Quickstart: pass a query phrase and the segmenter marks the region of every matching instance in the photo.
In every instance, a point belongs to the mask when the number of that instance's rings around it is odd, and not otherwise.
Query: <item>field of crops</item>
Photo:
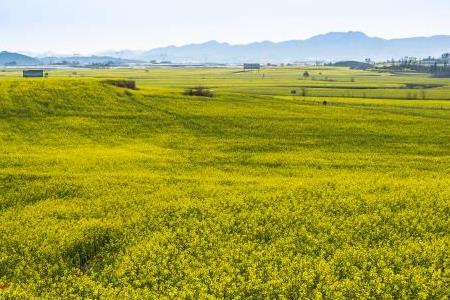
[[[0,299],[216,299],[449,299],[450,290],[450,80],[431,78],[421,74],[399,75],[333,68],[309,69],[310,78],[301,77],[305,70],[285,68],[243,73],[233,68],[204,69],[155,69],[67,70],[51,71],[48,79],[21,79],[17,70],[0,71]],[[103,80],[112,78],[136,80],[139,90],[123,89],[106,84]],[[213,90],[214,97],[184,96],[184,89],[201,85]]]

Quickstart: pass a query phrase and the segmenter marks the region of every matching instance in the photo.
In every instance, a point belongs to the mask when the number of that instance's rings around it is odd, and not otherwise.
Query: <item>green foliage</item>
[[[105,80],[104,83],[108,84],[122,88],[132,89],[136,89],[136,82],[131,80]]]
[[[175,299],[180,298],[273,299],[446,299],[450,293],[450,139],[450,102],[430,99],[450,98],[447,81],[420,76],[413,78],[331,68],[322,70],[332,81],[313,81],[314,87],[298,87],[298,69],[268,69],[264,80],[250,73],[236,73],[227,69],[176,69],[77,71],[80,78],[67,78],[73,71],[57,71],[47,80],[21,80],[8,70],[0,82],[0,299]],[[212,87],[219,92],[211,101],[181,96],[185,87],[199,84]],[[137,91],[126,90],[102,83],[107,78],[133,78],[141,88]],[[419,89],[407,90],[405,83],[442,84],[421,94]],[[406,100],[408,93],[419,93],[417,99]],[[295,98],[288,93],[294,89],[299,91]],[[358,78],[352,85],[348,80],[352,77]],[[363,93],[370,99],[357,98]]]
[[[184,95],[190,96],[207,97],[214,97],[214,92],[210,89],[205,87],[199,86],[197,87],[192,88],[188,88],[184,91]]]

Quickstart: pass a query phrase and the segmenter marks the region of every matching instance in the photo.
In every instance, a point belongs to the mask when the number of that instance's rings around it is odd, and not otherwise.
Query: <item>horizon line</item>
[[[234,46],[246,46],[254,44],[270,43],[277,44],[287,42],[302,41],[306,41],[314,38],[331,34],[349,34],[353,33],[358,34],[362,34],[368,38],[379,39],[389,41],[405,39],[442,37],[450,37],[450,34],[435,34],[429,35],[409,36],[390,38],[386,38],[379,36],[369,35],[362,31],[354,30],[350,30],[348,31],[334,31],[313,35],[302,39],[272,40],[264,40],[235,43],[223,41],[216,39],[212,39],[201,42],[197,42],[173,44],[169,44],[146,48],[137,49],[127,48],[113,48],[93,51],[81,52],[75,52],[71,53],[55,51],[50,49],[43,51],[18,50],[10,49],[0,49],[0,52],[5,52],[16,53],[26,55],[35,55],[32,57],[50,57],[45,55],[49,54],[63,56],[109,56],[104,53],[113,52],[121,52],[125,51],[138,52],[145,52],[163,48],[172,48],[170,47],[178,48],[188,46],[201,45],[214,42],[220,44]]]

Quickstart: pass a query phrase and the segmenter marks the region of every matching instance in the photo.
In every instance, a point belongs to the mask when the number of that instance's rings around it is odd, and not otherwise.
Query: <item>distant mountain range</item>
[[[0,66],[22,66],[53,65],[81,65],[79,66],[88,65],[102,64],[117,65],[123,65],[142,62],[137,60],[129,59],[124,59],[115,57],[105,56],[72,56],[52,57],[48,57],[36,58],[29,56],[21,54],[9,52],[0,52]]]
[[[4,65],[15,61],[18,65],[24,64],[36,64],[61,62],[80,62],[81,65],[112,62],[119,65],[136,62],[169,61],[176,63],[242,63],[247,62],[274,63],[306,61],[345,61],[352,60],[361,61],[367,58],[377,61],[384,61],[392,58],[397,59],[407,56],[422,58],[430,56],[437,56],[450,51],[450,35],[443,35],[428,37],[420,37],[396,39],[386,39],[368,36],[361,32],[333,32],[302,40],[294,40],[276,43],[268,41],[241,45],[234,45],[212,41],[200,44],[192,44],[178,47],[174,46],[153,49],[148,51],[135,51],[127,50],[103,52],[99,56],[71,57],[54,57],[34,58],[13,53],[0,52],[0,65]]]
[[[4,52],[0,52],[0,65],[12,65],[10,66],[19,65],[36,65],[40,63],[39,60],[25,55],[3,51]]]
[[[439,56],[443,53],[450,52],[450,35],[446,36],[421,37],[397,39],[385,39],[374,37],[370,37],[361,32],[336,32],[315,36],[305,40],[294,40],[276,43],[268,41],[241,45],[234,45],[212,41],[200,44],[194,44],[177,47],[172,46],[145,51],[129,51],[109,52],[103,54],[117,57],[138,59],[147,61],[154,60],[168,60],[176,62],[206,62],[229,63],[258,62],[264,63],[271,62],[277,63],[284,62],[307,61],[323,60],[328,61],[355,60],[363,60],[367,58],[378,61],[382,61],[393,58],[399,59],[405,56],[414,56],[420,58],[431,56]]]

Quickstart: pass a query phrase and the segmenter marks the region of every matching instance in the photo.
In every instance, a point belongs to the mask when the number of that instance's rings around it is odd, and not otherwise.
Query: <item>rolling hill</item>
[[[443,82],[423,75],[394,75],[327,67],[319,71],[309,69],[312,78],[299,80],[300,68],[265,69],[265,75],[226,68],[191,69],[179,68],[79,70],[80,78],[70,77],[72,70],[61,70],[44,79],[21,79],[0,71],[0,294],[0,299],[375,299],[445,299],[449,293],[450,197],[450,101],[397,98],[418,92],[410,85]],[[209,99],[182,95],[185,88],[199,83],[215,88],[215,96]],[[137,80],[139,90],[120,89],[104,82],[112,77]],[[445,86],[426,90],[426,96],[448,95],[449,81]],[[294,97],[289,93],[293,88],[305,93]]]
[[[9,52],[3,51],[4,52],[0,52],[0,65],[36,65],[41,64],[39,60],[32,57],[16,53]]]
[[[4,51],[0,53],[0,65],[7,66],[24,66],[47,65],[57,64],[68,65],[78,65],[82,66],[98,64],[119,65],[125,65],[129,64],[142,62],[142,61],[130,59],[126,59],[108,56],[57,56],[36,58],[22,54]]]

